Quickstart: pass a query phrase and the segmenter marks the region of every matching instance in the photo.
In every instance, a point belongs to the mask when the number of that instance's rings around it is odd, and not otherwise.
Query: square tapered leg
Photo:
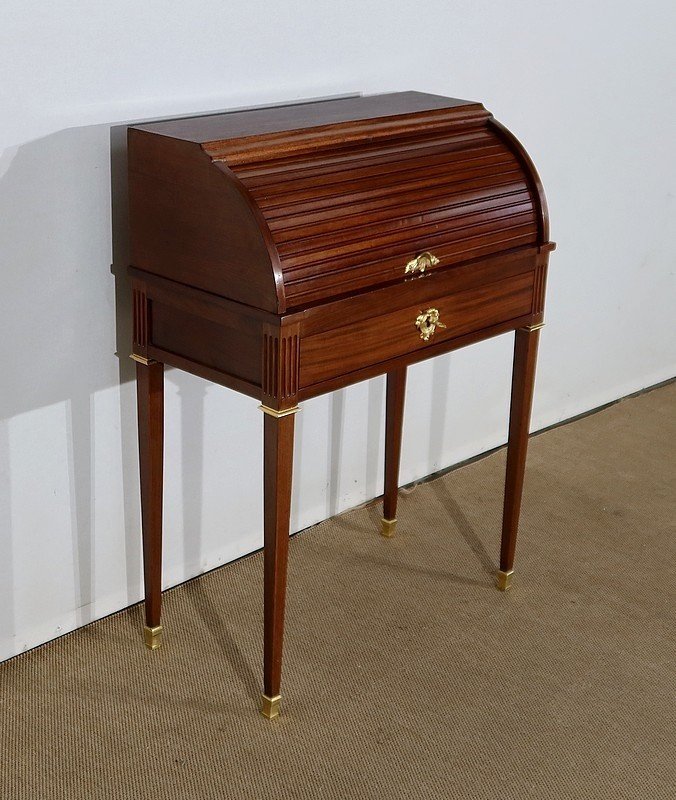
[[[515,343],[506,472],[500,561],[497,584],[499,589],[506,590],[511,586],[523,487],[534,385],[539,332],[542,325],[535,325],[515,331]]]
[[[264,421],[264,692],[262,700],[261,713],[269,719],[279,716],[284,624],[291,495],[294,430],[294,413],[280,414],[264,407],[265,414]]]
[[[385,462],[385,471],[383,505],[383,518],[381,522],[381,534],[386,538],[390,538],[394,535],[397,521],[396,517],[398,494],[398,487],[406,380],[406,367],[387,373],[386,408]]]
[[[162,629],[160,624],[161,608],[162,515],[163,480],[164,396],[164,364],[137,360],[137,393],[143,550],[143,562],[145,597],[145,621],[144,640],[149,649],[154,650],[160,647]]]

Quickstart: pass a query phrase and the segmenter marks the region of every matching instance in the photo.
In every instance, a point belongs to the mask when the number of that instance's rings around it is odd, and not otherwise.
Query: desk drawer
[[[419,351],[476,331],[531,313],[533,296],[534,272],[526,272],[488,284],[439,297],[432,295],[427,299],[405,308],[364,319],[307,337],[301,341],[300,364],[300,386],[305,387],[358,370],[369,365]]]

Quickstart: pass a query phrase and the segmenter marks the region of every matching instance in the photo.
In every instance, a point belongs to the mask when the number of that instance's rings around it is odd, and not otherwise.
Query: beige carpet
[[[0,666],[1,799],[272,798],[460,798],[647,798],[676,797],[676,682],[674,653],[676,473],[676,384],[671,384],[532,439],[514,589],[505,596],[494,589],[504,451],[464,467],[401,496],[398,538],[388,541],[377,535],[378,506],[357,510],[300,534],[291,541],[283,716],[272,724],[256,713],[260,691],[262,555],[221,568],[165,595],[166,647],[152,654],[141,645],[139,607],[97,623]]]

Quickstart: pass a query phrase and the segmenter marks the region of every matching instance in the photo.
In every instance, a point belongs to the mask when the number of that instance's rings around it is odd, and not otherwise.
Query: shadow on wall
[[[55,615],[75,608],[77,626],[101,615],[96,609],[97,599],[111,594],[110,580],[119,582],[119,571],[102,587],[106,552],[124,553],[125,587],[115,586],[118,608],[140,599],[141,551],[137,456],[134,366],[129,357],[131,338],[131,293],[126,271],[128,262],[126,125],[74,127],[25,144],[0,156],[0,266],[2,270],[0,362],[3,366],[0,423],[0,642],[17,635],[16,611],[36,586],[47,596],[57,584],[72,583],[72,595],[53,604]],[[305,404],[306,412],[316,403],[320,413],[300,415],[297,424],[292,530],[299,529],[382,492],[382,442],[384,423],[384,379],[375,379],[366,387],[344,390],[327,399]],[[178,434],[181,516],[171,524],[183,528],[183,568],[194,576],[205,568],[202,540],[205,401],[208,384],[173,370],[169,381],[178,392],[180,418],[166,421]],[[47,504],[58,487],[65,487],[65,532],[55,533],[42,515],[25,543],[26,504]],[[423,382],[416,392],[429,395],[434,426],[441,431],[446,411],[448,362],[434,365],[445,374],[444,391],[426,392],[427,376],[416,367]],[[12,433],[13,418],[53,406],[60,408],[58,421],[35,426],[31,418],[19,437]],[[38,462],[50,446],[49,436],[65,440],[64,453],[33,474],[30,458]],[[253,481],[251,492],[228,492],[227,503],[260,504]],[[430,439],[430,455],[440,457],[441,441]],[[109,393],[104,412],[99,409],[100,393]],[[317,455],[316,439],[326,441],[325,451]],[[108,508],[121,516],[108,522]],[[63,571],[72,561],[72,577]],[[319,457],[327,472],[317,469]],[[356,419],[360,435],[354,438]]]
[[[38,587],[46,599],[56,583],[64,593],[63,582],[74,585],[68,603],[43,600],[58,615],[74,607],[78,626],[97,618],[96,601],[108,589],[100,585],[101,556],[105,548],[124,549],[127,605],[139,600],[141,560],[134,369],[129,357],[131,338],[131,293],[126,271],[128,260],[126,124],[90,126],[63,130],[0,154],[0,267],[2,271],[0,361],[3,367],[0,421],[0,642],[18,635],[15,611],[22,607],[23,597]],[[206,385],[183,373],[171,371],[171,383],[178,391],[180,418],[168,423],[175,429],[180,424],[182,519],[184,560],[194,575],[201,571],[204,429]],[[339,393],[328,406],[328,431],[322,426],[329,454],[325,486],[315,486],[316,456],[307,459],[309,495],[294,481],[294,530],[343,509],[351,487],[341,493],[339,467],[344,435],[344,392]],[[383,425],[384,385],[381,379],[368,386],[367,440],[358,444],[368,452],[365,486],[370,496],[379,492],[383,469],[377,457]],[[50,528],[46,510],[31,530],[29,542],[24,542],[26,502],[47,508],[57,485],[64,488],[65,532]],[[58,408],[58,420],[37,423],[28,417],[20,435],[13,433],[14,418],[51,407]],[[64,442],[63,452],[46,463],[40,456],[50,448],[49,436]],[[305,421],[298,420],[296,478],[303,478],[301,446]],[[99,522],[108,505],[123,513],[124,534],[118,522]],[[105,413],[99,410],[101,392],[109,394]],[[41,464],[39,470],[30,469],[30,458]],[[72,563],[72,581],[64,565]],[[109,465],[101,468],[101,452]],[[240,502],[261,502],[245,496]]]
[[[131,358],[132,322],[131,283],[126,270],[130,262],[128,214],[127,131],[129,123],[110,127],[110,185],[112,236],[112,262],[111,269],[115,282],[115,321],[116,329],[115,352],[118,358],[119,383],[135,382],[136,368]],[[185,373],[174,371],[171,380],[178,388],[180,407],[180,441],[182,460],[182,515],[183,531],[190,534],[183,536],[183,560],[194,572],[199,570],[202,554],[201,546],[204,419],[207,382],[191,380]],[[135,392],[130,392],[121,399],[121,433],[124,451],[133,454],[133,464],[123,470],[123,489],[125,500],[125,529],[128,533],[127,543],[131,544],[127,575],[137,576],[141,568],[139,516],[138,464],[136,458],[136,421]],[[133,498],[132,503],[127,502],[127,498]]]
[[[112,498],[96,496],[93,457],[102,426],[119,426],[123,503],[127,602],[139,600],[141,560],[134,376],[134,365],[129,357],[131,338],[131,295],[126,270],[128,260],[126,152],[126,126],[97,125],[64,130],[4,152],[0,157],[0,269],[2,273],[0,359],[3,368],[0,413],[0,638],[5,642],[18,634],[15,613],[19,596],[39,588],[48,595],[51,587],[43,576],[54,576],[58,570],[51,560],[58,548],[59,565],[73,561],[74,598],[78,626],[95,617],[95,522],[99,500],[103,510]],[[34,574],[27,574],[24,559],[20,580],[13,574],[17,539],[13,529],[26,511],[13,501],[18,479],[12,461],[11,418],[57,405],[65,409],[66,456],[45,482],[31,488],[31,503],[46,503],[62,484],[68,485],[72,537],[54,544],[55,530],[36,530],[29,566]],[[202,435],[201,387],[176,380],[185,411],[182,415],[183,457],[199,464]],[[50,444],[43,428],[35,424],[15,442],[23,460],[40,462]],[[97,417],[96,394],[119,387],[119,419]],[[120,481],[111,457],[110,473],[98,477],[99,496]],[[198,527],[198,507],[187,503],[184,524],[194,532]],[[185,483],[185,492],[194,490],[197,477]],[[49,551],[40,544],[49,538],[53,546]],[[109,446],[110,430],[102,437]],[[200,549],[194,537],[189,547]]]
[[[73,558],[79,624],[89,622],[94,599],[93,554],[94,483],[92,457],[94,446],[94,394],[132,380],[134,367],[129,359],[130,309],[123,267],[127,254],[125,168],[121,129],[101,125],[64,130],[5,152],[0,159],[0,231],[3,290],[0,305],[3,322],[0,355],[3,371],[0,411],[4,434],[1,446],[3,499],[0,523],[2,559],[6,572],[0,581],[0,636],[11,635],[14,628],[12,608],[15,589],[12,573],[12,465],[7,419],[60,403],[66,409],[67,463],[73,537],[72,544],[63,543],[65,555]],[[140,562],[133,391],[122,391],[119,412],[124,483],[125,541],[129,600],[137,599]],[[32,441],[21,444],[34,449],[34,458],[39,459],[43,444],[37,432]],[[36,552],[34,584],[39,585],[40,554]],[[111,272],[111,242],[116,280],[115,294]],[[111,237],[111,188],[112,192],[113,224]],[[112,186],[107,164],[112,162]]]
[[[11,519],[12,515],[9,464],[9,444],[8,427],[5,420],[0,420],[0,547],[1,551],[0,562],[0,641],[5,640],[9,641],[14,634],[15,607],[14,596],[13,565],[13,543],[11,533]]]

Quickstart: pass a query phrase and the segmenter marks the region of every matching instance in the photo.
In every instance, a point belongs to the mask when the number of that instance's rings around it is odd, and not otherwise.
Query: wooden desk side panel
[[[229,325],[192,314],[174,306],[151,300],[152,336],[151,346],[191,358],[208,368],[227,373],[252,385],[260,385],[261,379],[260,355],[262,340],[260,325]]]
[[[131,263],[136,268],[243,303],[274,312],[284,311],[283,285],[276,275],[276,254],[266,241],[265,228],[237,180],[213,163],[198,145],[130,128],[129,133],[129,186]]]
[[[141,357],[174,366],[253,397],[261,397],[263,330],[266,321],[279,319],[274,315],[205,293],[192,287],[188,287],[133,269],[134,324],[133,353]]]

